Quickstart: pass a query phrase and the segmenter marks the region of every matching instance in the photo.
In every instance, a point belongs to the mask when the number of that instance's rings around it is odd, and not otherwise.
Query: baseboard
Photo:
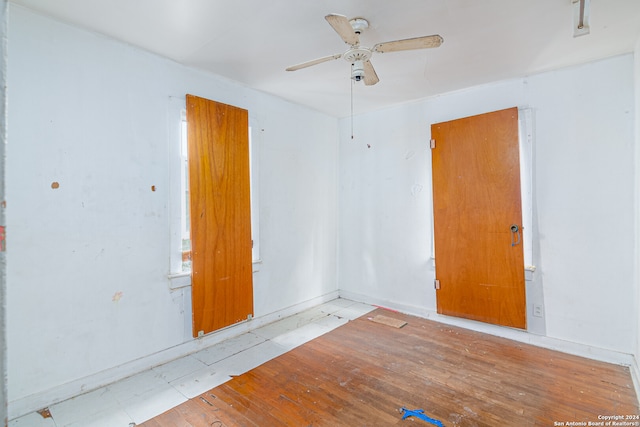
[[[630,370],[631,376],[636,393],[636,397],[640,406],[640,371],[638,362],[638,357],[634,357],[633,362],[630,366]]]
[[[364,295],[341,290],[340,297],[355,301],[373,305],[432,320],[442,323],[493,335],[545,348],[604,362],[628,366],[632,372],[632,378],[638,383],[638,367],[633,355],[606,349],[600,348],[535,334],[522,330],[498,326],[470,320],[441,315],[433,311],[422,307],[398,303],[391,301],[374,298]],[[636,384],[636,393],[638,396],[638,388]],[[633,370],[635,366],[635,378]]]
[[[305,301],[274,312],[224,329],[197,339],[192,340],[110,369],[22,398],[9,402],[8,407],[8,416],[11,420],[74,397],[97,389],[160,365],[196,352],[223,341],[261,327],[278,320],[298,313],[339,297],[338,290],[330,293]]]

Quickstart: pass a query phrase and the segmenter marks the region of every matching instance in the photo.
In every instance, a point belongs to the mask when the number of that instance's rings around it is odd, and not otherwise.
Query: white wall
[[[90,376],[190,341],[188,289],[169,290],[169,204],[169,144],[180,144],[169,137],[171,100],[189,93],[248,109],[252,123],[260,126],[260,223],[262,263],[254,278],[255,316],[260,317],[336,291],[337,173],[337,123],[336,119],[183,66],[101,36],[73,28],[11,4],[9,14],[9,143],[7,155],[7,224],[11,231],[7,257],[9,402],[29,402],[30,398],[71,382],[93,386]]]
[[[341,120],[340,177],[339,289],[346,296],[359,296],[372,302],[431,316],[436,310],[435,292],[433,288],[434,270],[430,262],[432,238],[430,134],[430,124],[515,106],[532,108],[534,137],[533,179],[534,191],[533,258],[537,268],[534,279],[527,284],[529,319],[531,324],[531,298],[543,298],[546,336],[594,347],[630,354],[636,351],[635,339],[637,319],[634,276],[634,148],[633,55],[626,55],[577,67],[469,89],[402,106],[355,117],[355,140],[350,140],[350,119]]]
[[[0,226],[5,226],[5,204],[1,202],[5,200],[6,140],[6,108],[7,104],[6,83],[6,59],[7,51],[6,47],[7,27],[7,0],[2,0],[0,3]],[[6,252],[0,246],[0,421],[4,427],[7,425],[7,387],[6,360],[7,356],[6,349]]]
[[[585,65],[576,69],[544,74],[531,79],[529,101],[537,108],[537,134],[536,173],[541,251],[545,289],[548,332],[551,336],[628,353],[633,353],[635,306],[632,298],[636,286],[633,282],[634,266],[634,237],[632,232],[634,223],[634,138],[633,55]]]
[[[635,46],[634,57],[635,61],[634,65],[635,103],[635,202],[635,253],[634,257],[635,261],[635,275],[636,293],[635,298],[636,304],[635,309],[636,317],[635,352],[634,350],[635,360],[636,389],[640,399],[640,36]]]

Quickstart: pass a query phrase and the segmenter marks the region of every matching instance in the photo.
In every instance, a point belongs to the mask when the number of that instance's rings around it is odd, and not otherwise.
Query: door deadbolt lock
[[[511,232],[516,233],[519,231],[519,226],[515,224],[513,224],[510,228]]]

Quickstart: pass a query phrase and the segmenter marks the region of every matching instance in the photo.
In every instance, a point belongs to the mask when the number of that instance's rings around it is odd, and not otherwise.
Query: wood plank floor
[[[446,426],[559,426],[574,422],[599,422],[598,415],[640,415],[640,410],[628,368],[578,357],[389,311],[376,310],[227,382],[143,424],[147,427],[324,426],[372,426],[433,425],[415,418],[402,419],[400,408],[423,409],[429,417],[439,420]],[[408,322],[401,329],[368,320],[376,313]]]

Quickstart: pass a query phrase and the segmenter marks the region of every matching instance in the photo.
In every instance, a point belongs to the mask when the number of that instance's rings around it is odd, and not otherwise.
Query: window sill
[[[174,273],[168,275],[169,283],[169,289],[174,290],[189,287],[191,286],[191,271],[184,271],[186,272]],[[255,273],[259,271],[263,260],[259,259],[252,262],[252,272]]]
[[[536,270],[536,266],[530,265],[526,266],[525,267],[525,280],[528,281],[533,281],[534,277],[534,273]]]
[[[172,290],[176,290],[182,288],[191,286],[191,273],[189,270],[188,272],[174,273],[168,275],[169,283],[169,288]]]

